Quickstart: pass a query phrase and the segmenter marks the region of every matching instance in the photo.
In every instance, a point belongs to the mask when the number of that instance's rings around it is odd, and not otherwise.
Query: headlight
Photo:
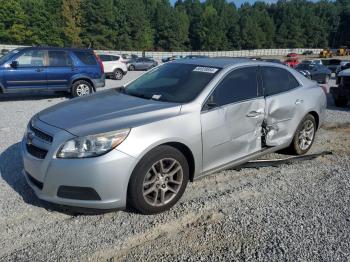
[[[129,133],[131,129],[125,129],[117,131],[81,137],[77,137],[67,141],[61,147],[57,155],[58,158],[83,158],[99,156],[104,154],[110,151],[115,148],[125,140]]]

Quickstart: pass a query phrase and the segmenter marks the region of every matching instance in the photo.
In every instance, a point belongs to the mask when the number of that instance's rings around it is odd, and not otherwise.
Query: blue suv
[[[47,47],[25,47],[13,50],[0,58],[0,92],[5,93],[12,93],[34,91],[66,91],[71,93],[74,97],[87,95],[97,90],[96,88],[105,86],[105,76],[102,63],[92,50],[88,49],[57,48]]]

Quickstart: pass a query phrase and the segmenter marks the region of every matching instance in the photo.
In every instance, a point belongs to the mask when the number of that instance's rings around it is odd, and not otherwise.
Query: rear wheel
[[[122,79],[124,75],[122,70],[120,69],[115,69],[113,73],[113,78],[117,80],[121,80]]]
[[[139,212],[145,214],[149,214],[158,213],[170,209],[181,197],[187,185],[189,177],[189,169],[187,161],[183,154],[178,150],[169,146],[159,146],[150,152],[144,157],[140,161],[133,172],[130,179],[128,189],[128,203]]]
[[[134,71],[135,70],[135,66],[134,65],[130,65],[129,67],[129,71]]]
[[[88,95],[92,93],[93,92],[93,88],[91,84],[88,82],[84,80],[79,80],[75,82],[74,82],[72,86],[72,96],[75,97],[80,97]]]
[[[292,142],[289,148],[289,150],[292,154],[301,155],[302,155],[308,152],[312,145],[314,141],[316,130],[317,129],[316,124],[315,118],[310,114],[309,114],[305,116],[305,117],[301,122],[298,127],[295,134]]]

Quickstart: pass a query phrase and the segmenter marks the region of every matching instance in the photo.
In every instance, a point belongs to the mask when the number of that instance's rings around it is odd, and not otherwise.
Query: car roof
[[[339,77],[344,77],[342,76],[346,77],[344,76],[350,76],[350,69],[345,69],[347,70],[340,71],[338,74]]]
[[[24,50],[28,50],[32,49],[37,50],[57,50],[68,51],[66,50],[75,51],[87,51],[91,52],[94,50],[87,48],[74,48],[58,47],[49,47],[42,46],[38,47],[22,47],[17,49]]]
[[[247,58],[194,58],[192,59],[180,59],[172,61],[171,63],[175,63],[188,64],[195,65],[212,67],[223,68],[238,64],[245,63],[251,63],[253,64],[257,62],[251,60]]]

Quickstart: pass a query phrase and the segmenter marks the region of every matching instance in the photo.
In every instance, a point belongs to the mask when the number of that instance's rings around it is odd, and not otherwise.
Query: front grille
[[[33,184],[41,190],[43,189],[43,183],[39,181],[33,177],[27,172],[26,173],[26,174],[32,184]]]
[[[34,134],[34,135],[40,139],[45,141],[49,143],[52,143],[53,139],[53,137],[32,126],[33,125],[30,125],[30,129]]]
[[[79,200],[101,200],[100,196],[98,194],[93,188],[87,187],[67,186],[60,186],[57,193],[57,196],[63,198]]]
[[[26,144],[27,151],[32,155],[37,158],[42,159],[44,159],[45,158],[48,151],[35,146],[31,144]]]

